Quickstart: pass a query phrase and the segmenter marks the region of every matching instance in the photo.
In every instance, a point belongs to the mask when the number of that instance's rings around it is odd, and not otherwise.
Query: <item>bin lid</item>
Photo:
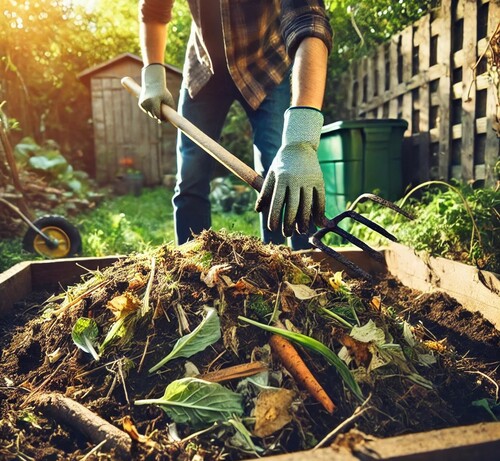
[[[408,122],[403,119],[363,119],[353,120],[339,121],[323,126],[321,133],[323,134],[338,130],[345,129],[377,128],[378,127],[398,127],[403,128],[406,130],[408,126]]]

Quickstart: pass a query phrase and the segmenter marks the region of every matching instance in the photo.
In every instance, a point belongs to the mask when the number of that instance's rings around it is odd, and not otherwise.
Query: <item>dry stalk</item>
[[[130,403],[126,386],[125,377],[123,372],[122,361],[123,360],[119,360],[118,363],[118,372],[121,379],[122,384],[124,391],[125,397],[128,404],[130,405]]]
[[[313,451],[323,446],[324,445],[349,425],[361,417],[364,413],[372,408],[371,406],[367,406],[371,398],[372,394],[370,394],[367,398],[361,405],[356,408],[351,416],[345,420],[335,428],[320,441],[312,450]]]
[[[138,366],[138,373],[140,373],[141,372],[144,361],[147,354],[147,352],[149,345],[151,335],[147,335],[145,346]]]

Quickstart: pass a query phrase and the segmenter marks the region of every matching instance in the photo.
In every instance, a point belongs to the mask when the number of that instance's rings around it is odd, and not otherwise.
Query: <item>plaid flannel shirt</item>
[[[296,50],[301,40],[307,37],[317,37],[323,40],[329,51],[332,45],[332,33],[322,0],[220,0],[227,68],[236,86],[252,108],[256,109],[271,89],[282,82],[290,67]],[[204,0],[188,0],[193,21],[183,70],[184,84],[193,98],[213,75],[212,63],[203,39],[202,22],[200,16],[200,3]],[[171,17],[171,13],[174,0],[140,0],[140,17],[143,22],[169,23]]]

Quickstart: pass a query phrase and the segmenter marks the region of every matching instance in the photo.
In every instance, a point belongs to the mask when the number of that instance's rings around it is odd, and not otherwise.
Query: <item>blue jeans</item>
[[[206,86],[192,99],[185,88],[181,88],[179,104],[179,112],[207,135],[216,140],[220,138],[221,132],[230,107],[234,101],[238,101],[245,110],[252,128],[254,152],[254,170],[264,177],[281,145],[283,126],[283,115],[290,103],[290,79],[286,78],[281,84],[274,89],[256,110],[252,109],[241,96],[228,74],[219,77],[213,76]],[[210,185],[215,165],[217,161],[183,134],[179,132],[177,143],[177,181],[173,198],[176,243],[181,244],[191,239],[193,235],[211,227],[211,204],[209,199]],[[285,239],[280,230],[272,232],[267,228],[267,213],[261,213],[261,236],[265,243],[284,244]],[[291,238],[291,246],[294,250],[311,248],[305,235],[294,234]]]

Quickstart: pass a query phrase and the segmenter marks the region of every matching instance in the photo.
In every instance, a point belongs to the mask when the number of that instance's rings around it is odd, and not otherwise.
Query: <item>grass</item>
[[[92,210],[69,219],[79,230],[82,238],[83,251],[82,256],[95,256],[99,257],[117,254],[128,254],[134,252],[141,252],[153,247],[174,241],[173,210],[171,202],[172,192],[162,187],[143,189],[142,195],[138,197],[130,195],[111,197]],[[213,223],[212,227],[216,230],[225,229],[247,235],[259,236],[259,221],[258,214],[251,209],[240,214],[219,212],[214,210],[212,217]],[[22,249],[22,237],[11,239],[0,240],[0,272],[4,271],[17,263],[24,261],[42,259],[36,255],[27,252]]]

